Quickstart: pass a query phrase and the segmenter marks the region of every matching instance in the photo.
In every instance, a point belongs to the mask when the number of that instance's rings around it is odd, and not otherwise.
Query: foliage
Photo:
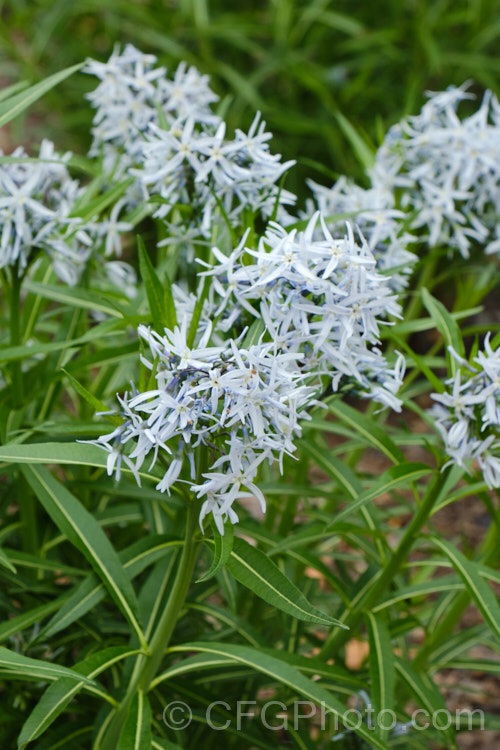
[[[375,7],[374,3],[324,0],[280,0],[230,3],[218,0],[117,1],[88,2],[2,0],[0,31],[5,58],[2,71],[9,81],[36,80],[86,58],[92,49],[92,56],[106,60],[117,40],[157,54],[170,71],[184,60],[209,74],[224,106],[229,128],[247,127],[255,110],[260,110],[276,135],[276,151],[300,161],[289,186],[303,198],[305,177],[321,180],[344,174],[360,178],[364,168],[358,157],[374,151],[387,129],[401,117],[419,110],[426,90],[440,90],[473,78],[479,91],[485,88],[499,89],[499,71],[496,49],[499,28],[497,0],[420,1],[402,2],[387,0]],[[80,152],[88,147],[89,117],[79,103],[89,84],[75,77],[48,97],[42,115],[59,146]],[[37,119],[27,130],[30,139],[41,140]],[[19,131],[15,141],[23,139]]]
[[[204,74],[184,64],[166,74],[153,57],[129,45],[115,50],[107,63],[88,61],[83,71],[100,79],[91,96],[93,142],[86,157],[61,154],[46,140],[37,159],[20,148],[0,161],[2,313],[0,427],[2,474],[0,539],[2,736],[5,747],[141,748],[224,747],[340,747],[457,747],[455,725],[418,731],[411,723],[415,706],[433,715],[446,705],[438,683],[442,669],[498,671],[499,602],[490,584],[498,584],[500,342],[487,295],[498,286],[499,104],[491,93],[470,113],[460,110],[466,87],[444,91],[387,136],[366,165],[365,189],[346,179],[314,192],[297,215],[288,175],[294,164],[279,157],[261,116],[232,132],[204,73],[225,70],[214,40],[229,37],[227,11],[213,26],[203,3],[180,5],[173,15],[185,23],[195,12]],[[354,38],[359,30],[351,18],[316,2],[304,8],[284,2],[272,4],[275,63],[268,76],[278,78],[288,49],[299,48],[299,19],[314,34],[327,26]],[[443,537],[436,520],[446,507],[474,496],[490,524],[479,545]],[[40,2],[40,32],[33,45],[37,66],[54,27],[69,15],[85,25],[86,16],[64,4],[53,5],[52,16]],[[42,88],[23,87],[4,93],[0,115],[6,123],[59,79],[49,79]],[[302,700],[323,708],[326,718],[285,724],[278,714]],[[234,721],[236,699],[263,709],[273,700],[272,721]],[[354,721],[345,708],[395,712],[393,727]],[[448,180],[441,185],[444,208],[425,187],[426,170],[439,177],[445,151]],[[193,721],[182,727],[164,713],[174,700],[189,704]],[[468,158],[428,145],[460,137],[469,148]],[[242,102],[256,104],[252,77],[228,110],[236,118]],[[323,79],[297,61],[302,87]],[[181,37],[165,51],[192,59]],[[366,152],[346,121],[339,123],[361,155]],[[472,602],[479,616],[471,627],[460,618]],[[349,649],[362,642],[367,650],[352,666]],[[146,4],[133,7],[139,21],[151,13]],[[3,7],[18,23],[26,9]],[[498,717],[485,715],[485,727],[499,729]],[[101,11],[112,26],[117,5]],[[158,30],[150,44],[171,39]],[[478,662],[474,650],[480,645],[487,657]],[[305,117],[306,133],[314,118],[312,109]],[[272,55],[260,57],[263,71]]]

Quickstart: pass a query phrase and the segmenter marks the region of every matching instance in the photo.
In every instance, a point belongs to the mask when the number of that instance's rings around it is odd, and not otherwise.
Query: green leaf
[[[166,740],[162,738],[154,737],[152,740],[151,748],[154,750],[184,750],[181,746],[172,742]]]
[[[57,464],[62,465],[66,464],[97,467],[105,469],[107,461],[107,453],[97,446],[83,443],[54,443],[8,444],[0,446],[0,460],[7,463],[34,464]],[[138,472],[140,477],[157,482],[161,475],[142,470]],[[125,465],[121,467],[122,474],[133,475],[132,471]]]
[[[79,584],[75,588],[47,625],[41,630],[40,637],[49,638],[66,628],[94,608],[106,596],[106,588],[96,575],[92,574]],[[182,546],[183,542],[178,540],[172,541],[170,537],[152,535],[140,540],[120,553],[119,558],[131,581],[146,568],[167,554],[169,550]]]
[[[44,298],[59,302],[62,304],[84,309],[101,312],[112,317],[122,318],[123,314],[115,306],[108,303],[103,295],[93,292],[72,287],[38,283],[27,279],[23,281],[23,289]],[[117,304],[124,298],[118,297]]]
[[[262,647],[265,643],[262,637],[244,618],[241,618],[229,611],[228,608],[218,606],[214,604],[193,602],[185,605],[187,610],[193,610],[209,616],[211,620],[216,620],[238,633],[251,645],[257,647]]]
[[[453,591],[462,591],[464,587],[463,583],[454,575],[444,575],[431,580],[400,588],[395,591],[390,593],[387,598],[373,607],[372,612],[378,612],[401,601],[414,598],[427,597],[431,594]]]
[[[109,320],[94,326],[83,335],[75,339],[65,339],[63,338],[45,343],[35,343],[31,345],[0,347],[0,363],[4,363],[21,359],[26,359],[41,354],[59,351],[71,348],[78,347],[91,341],[102,340],[104,336],[114,335],[117,329],[129,325],[135,326],[144,320],[143,316],[134,316],[118,320]]]
[[[340,520],[344,518],[360,508],[370,501],[383,494],[410,483],[431,473],[432,469],[424,464],[414,463],[406,463],[392,467],[383,474],[373,488],[367,490],[354,500],[345,508],[337,514],[334,521],[327,527],[326,531],[330,531],[334,529]]]
[[[60,609],[69,596],[65,595],[55,599],[48,603],[41,605],[10,619],[0,624],[0,642],[6,641],[12,636],[20,633],[25,629],[41,622],[43,618]]]
[[[455,569],[462,579],[466,587],[469,591],[484,619],[497,639],[500,639],[500,606],[496,597],[490,587],[483,579],[478,565],[473,561],[468,559],[452,545],[448,542],[442,539],[435,537],[431,537],[432,541],[446,554]]]
[[[369,640],[369,664],[371,684],[371,697],[375,711],[375,716],[384,716],[389,711],[393,711],[394,703],[395,670],[393,650],[389,632],[385,624],[380,617],[368,611],[366,618]],[[387,741],[389,734],[389,729],[382,726],[383,722],[375,722],[376,732],[382,741]]]
[[[192,347],[194,343],[198,329],[199,322],[205,301],[208,295],[211,286],[206,277],[203,277],[197,291],[197,298],[189,328],[187,338],[187,343],[188,347]]]
[[[85,64],[79,63],[50,76],[44,80],[18,93],[3,101],[0,105],[0,127],[5,125],[30,106],[52,88],[77,71]]]
[[[435,373],[431,367],[426,361],[426,358],[417,354],[409,345],[409,344],[394,333],[391,337],[392,341],[397,345],[398,349],[405,352],[414,362],[416,366],[438,393],[445,390],[445,385]]]
[[[155,269],[147,252],[141,237],[137,237],[140,273],[145,289],[153,322],[154,328],[159,332],[163,331],[164,323],[164,288],[157,275]]]
[[[443,337],[445,342],[450,372],[454,376],[460,365],[453,356],[449,353],[448,347],[452,347],[462,358],[464,354],[464,348],[462,338],[458,324],[442,303],[433,297],[427,289],[422,288],[421,292],[423,301],[438,330]]]
[[[375,152],[368,146],[366,142],[359,134],[355,128],[343,114],[339,111],[335,112],[335,117],[339,125],[350,144],[360,163],[366,170],[371,168],[375,159]]]
[[[13,95],[26,88],[30,84],[26,81],[21,81],[4,88],[0,91],[0,101],[3,101],[13,96]]]
[[[311,605],[303,594],[262,551],[237,536],[234,540],[234,546],[227,564],[227,568],[234,577],[266,602],[291,615],[298,619],[328,626],[334,625],[345,627],[336,619],[323,613]]]
[[[84,680],[75,683],[74,678],[63,677],[48,687],[24,724],[18,739],[18,747],[22,750],[26,745],[42,735],[53,722],[64,710],[74,697],[86,684]],[[119,661],[141,652],[127,647],[111,647],[101,651],[74,665],[73,670],[77,673],[88,678],[93,679]],[[104,693],[104,689],[99,688]]]
[[[327,403],[328,409],[334,415],[352,428],[366,444],[385,454],[391,460],[395,463],[399,463],[404,462],[405,458],[402,452],[392,439],[388,437],[386,431],[375,422],[373,418],[368,417],[360,411],[349,406],[341,401],[338,397],[335,397]]]
[[[244,339],[242,344],[242,348],[247,349],[253,345],[257,344],[262,334],[265,330],[265,326],[264,322],[261,318],[257,318],[252,324],[249,328]]]
[[[500,662],[483,659],[455,659],[437,664],[433,664],[433,667],[452,669],[469,669],[474,671],[490,673],[500,675]]]
[[[207,572],[197,579],[197,583],[205,581],[212,577],[223,567],[227,564],[233,548],[234,536],[234,529],[232,523],[225,523],[224,535],[220,534],[214,522],[212,522],[214,536],[213,543],[213,558],[211,566]]]
[[[447,712],[446,704],[441,694],[432,680],[426,675],[417,674],[408,663],[394,656],[394,662],[396,670],[400,678],[417,698],[422,706],[431,716],[438,712]],[[448,747],[452,747],[456,748],[455,735],[453,724],[449,729],[443,730],[442,735],[446,735],[448,739]]]
[[[4,647],[0,647],[0,673],[8,673],[12,678],[13,676],[22,678],[26,676],[43,680],[53,680],[64,677],[79,681],[83,679],[86,684],[92,685],[93,681],[74,672],[70,669],[48,662],[28,657],[11,651]]]
[[[348,711],[327,689],[306,677],[291,665],[258,649],[234,644],[217,644],[201,642],[191,642],[170,650],[195,651],[229,657],[235,662],[248,666],[287,686],[293,691],[316,704],[342,721],[348,729],[351,729],[368,742],[370,746],[382,750],[387,750],[387,745],[379,740],[367,727],[352,719]]]
[[[118,743],[117,750],[151,750],[152,734],[151,730],[152,714],[151,707],[147,696],[143,691],[138,691],[134,696],[123,728]]]
[[[316,463],[318,467],[324,470],[327,474],[338,482],[347,492],[351,497],[355,499],[362,494],[363,489],[360,481],[347,465],[310,440],[303,440],[301,444],[302,450],[308,454]]]
[[[137,634],[143,648],[147,647],[137,618],[138,606],[133,587],[127,574],[123,568],[117,555],[109,540],[96,520],[64,486],[44,467],[32,466],[22,467],[23,473],[36,495],[55,524],[68,539],[87,559],[106,586],[120,610]]]
[[[96,412],[104,412],[103,417],[109,422],[115,426],[123,425],[123,419],[116,415],[106,414],[109,410],[106,405],[86,389],[76,378],[63,368],[60,369],[63,372],[77,392],[94,408]]]
[[[110,205],[116,203],[134,181],[134,177],[129,177],[97,197],[81,206],[75,205],[74,211],[70,216],[76,216],[82,220],[82,224],[88,222],[97,217]],[[78,224],[77,227],[74,231],[78,230]]]
[[[9,570],[13,573],[16,574],[17,572],[15,567],[10,560],[4,551],[0,547],[0,566],[5,568]]]

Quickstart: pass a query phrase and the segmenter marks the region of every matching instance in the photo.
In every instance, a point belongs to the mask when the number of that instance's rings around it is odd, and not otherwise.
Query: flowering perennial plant
[[[492,332],[489,293],[500,280],[494,265],[500,213],[499,104],[489,92],[475,115],[459,120],[458,104],[469,96],[464,87],[433,95],[420,114],[391,129],[370,170],[367,190],[342,177],[331,189],[311,183],[316,201],[292,216],[295,197],[283,188],[291,162],[273,153],[261,114],[231,134],[206,76],[182,63],[172,75],[129,44],[104,63],[88,60],[84,70],[100,80],[88,98],[96,110],[88,158],[59,155],[47,140],[34,160],[20,148],[0,160],[0,278],[6,296],[0,310],[10,329],[0,342],[0,460],[1,466],[0,595],[0,719],[10,747],[59,747],[72,736],[77,750],[212,747],[216,730],[231,729],[229,695],[246,697],[237,707],[237,749],[344,745],[363,740],[367,747],[386,750],[402,736],[419,748],[424,739],[408,716],[416,701],[435,716],[445,705],[433,674],[442,668],[478,671],[479,660],[456,657],[478,643],[485,652],[500,635],[500,606],[487,581],[498,581],[500,465],[500,347]],[[466,556],[441,534],[433,516],[469,494],[492,524]],[[292,694],[322,707],[321,727],[293,726],[284,702]],[[0,102],[0,122],[15,114],[41,91],[39,83]],[[452,750],[457,747],[452,726],[424,738]],[[485,623],[471,630],[461,616],[474,600]],[[254,702],[263,721],[240,724],[240,705]],[[485,271],[466,257],[479,249],[493,255]],[[356,722],[345,701],[356,700],[369,719]],[[443,250],[460,251],[456,264],[443,263]],[[358,664],[349,663],[349,642],[357,639]],[[474,468],[493,492],[466,477]],[[184,708],[197,726],[174,722]],[[222,747],[234,747],[234,735],[219,732]],[[282,713],[264,720],[269,706],[279,706]],[[472,342],[476,334],[485,334],[483,351]],[[435,402],[429,415],[421,408],[430,395]],[[10,710],[22,728],[10,731]],[[267,516],[256,523],[255,502]],[[89,175],[80,181],[71,175],[77,169]]]

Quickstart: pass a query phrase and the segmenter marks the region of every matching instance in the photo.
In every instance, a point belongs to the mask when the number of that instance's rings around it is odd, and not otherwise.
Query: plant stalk
[[[149,645],[149,653],[142,658],[142,665],[135,673],[129,686],[127,692],[109,726],[99,750],[116,750],[122,728],[126,720],[131,703],[136,693],[140,691],[146,693],[158,671],[169,643],[187,594],[191,582],[200,544],[196,538],[197,526],[197,515],[193,507],[193,503],[189,502],[188,508],[184,544],[174,583],[169,596],[164,610]]]
[[[18,276],[18,269],[17,264],[12,268],[11,280],[12,279],[10,291],[10,342],[11,346],[17,346],[21,343],[20,328],[20,317],[21,313],[20,296],[21,292],[22,278]],[[12,391],[14,408],[18,408],[22,405],[23,399],[23,387],[21,361],[16,359],[11,364]]]
[[[437,500],[447,480],[451,467],[437,473],[430,484],[421,503],[406,530],[398,546],[392,554],[387,564],[369,591],[352,610],[341,619],[350,630],[334,630],[327,639],[320,654],[321,658],[329,658],[352,636],[352,632],[359,624],[365,611],[369,611],[372,606],[379,601],[382,594],[394,578],[408,555],[416,537],[428,519]]]

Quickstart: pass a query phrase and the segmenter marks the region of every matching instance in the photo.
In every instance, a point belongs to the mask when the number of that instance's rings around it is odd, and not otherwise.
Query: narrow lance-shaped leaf
[[[468,559],[452,545],[449,542],[433,536],[432,541],[444,552],[463,581],[492,632],[498,640],[500,637],[500,606],[495,595],[489,586],[483,579],[480,571],[476,563]]]
[[[231,523],[226,523],[224,531],[224,536],[220,534],[216,526],[214,520],[211,523],[214,533],[213,546],[213,558],[212,563],[208,571],[199,578],[197,582],[206,581],[215,575],[228,561],[233,550],[234,536],[234,530]]]
[[[153,737],[151,746],[152,750],[183,750],[183,748],[177,744],[173,743],[162,738]]]
[[[345,508],[335,515],[335,520],[327,527],[326,531],[333,530],[340,520],[344,518],[360,508],[373,499],[385,493],[410,483],[432,472],[431,468],[423,464],[413,463],[407,463],[399,465],[393,466],[381,476],[379,481],[370,489],[362,493]]]
[[[388,740],[389,730],[384,721],[385,716],[394,709],[394,697],[395,671],[392,644],[388,629],[380,616],[376,616],[371,613],[367,613],[366,617],[369,639],[369,662],[371,686],[371,698],[373,703],[375,720],[375,730],[382,741]]]
[[[23,473],[34,492],[55,524],[74,546],[78,548],[90,563],[108,589],[120,610],[138,635],[142,647],[146,648],[143,633],[137,618],[138,606],[132,585],[120,562],[117,554],[104,532],[95,519],[80,503],[45,467],[23,466]]]
[[[27,279],[23,283],[23,289],[44,298],[58,302],[62,304],[94,311],[98,311],[110,316],[123,319],[123,315],[117,307],[120,303],[124,301],[123,297],[109,298],[114,304],[111,304],[105,296],[88,290],[81,290],[66,286],[41,283]]]
[[[362,493],[363,489],[361,482],[348,466],[337,458],[321,449],[321,447],[309,440],[303,440],[301,444],[302,449],[315,461],[318,466],[326,472],[329,476],[340,484],[352,498],[356,499]]]
[[[131,704],[127,718],[119,738],[117,750],[151,750],[152,734],[151,730],[152,712],[148,697],[144,692],[138,691],[135,695]]]
[[[463,342],[459,327],[456,321],[441,302],[433,297],[427,289],[423,288],[421,291],[423,301],[438,330],[444,338],[451,375],[455,374],[459,366],[458,361],[449,353],[449,347],[451,347],[462,357],[464,353]]]
[[[32,86],[18,93],[3,101],[0,105],[0,128],[6,124],[29,107],[49,90],[57,85],[82,67],[84,63],[79,63],[52,75],[39,83]]]
[[[15,574],[17,572],[15,567],[9,559],[5,552],[0,547],[0,566],[6,568]]]
[[[143,282],[149,306],[154,327],[160,333],[163,328],[163,310],[164,290],[149,256],[147,252],[143,241],[141,237],[137,237],[140,274]]]
[[[379,750],[387,750],[387,745],[379,740],[374,733],[356,719],[352,719],[352,714],[325,688],[304,676],[290,664],[258,649],[234,644],[218,644],[198,641],[184,644],[180,648],[187,651],[198,651],[232,658],[235,662],[249,666],[279,682],[319,706],[322,710],[335,716],[343,722],[347,729],[351,729],[368,742],[370,746]]]
[[[18,747],[22,750],[27,744],[40,737],[63,711],[73,698],[86,684],[82,678],[78,683],[72,678],[63,677],[49,686],[25,722],[18,739]],[[99,652],[76,664],[72,669],[77,673],[89,679],[93,679],[119,661],[140,652],[136,650],[132,650],[126,647],[111,647]]]
[[[187,343],[188,347],[192,347],[195,340],[201,315],[210,287],[206,277],[203,278],[198,288],[197,295],[198,297],[193,312],[187,336]]]
[[[0,461],[18,464],[58,464],[63,465],[68,464],[84,466],[92,466],[105,469],[107,464],[107,453],[97,446],[89,444],[55,443],[19,444],[8,444],[0,447]],[[161,475],[141,469],[138,473],[141,478],[149,479],[157,482]],[[125,474],[133,474],[131,470],[125,464],[120,470]]]
[[[75,213],[81,219],[83,223],[90,221],[101,214],[108,206],[117,202],[121,196],[125,193],[127,189],[133,182],[135,178],[129,177],[87,203],[83,206],[76,206]]]
[[[53,663],[31,658],[14,652],[4,647],[0,647],[0,673],[7,673],[11,676],[18,675],[22,678],[26,676],[43,680],[53,680],[63,677],[67,677],[79,681],[83,679],[85,683],[92,685],[93,681],[74,672],[70,669]]]
[[[4,101],[4,100],[9,98],[16,94],[23,89],[24,89],[29,85],[27,81],[20,81],[4,88],[0,92],[0,101]]]
[[[12,636],[21,632],[25,629],[37,623],[38,624],[47,616],[60,609],[68,598],[66,594],[47,603],[29,610],[0,624],[0,643],[6,641]]]
[[[399,463],[405,460],[404,455],[400,449],[388,435],[386,431],[371,418],[367,416],[360,411],[344,403],[336,396],[327,402],[328,410],[353,429],[363,440],[366,444],[370,445],[386,455],[390,459],[396,463]]]
[[[334,625],[345,627],[336,619],[323,613],[309,603],[305,596],[263,552],[237,536],[234,540],[234,546],[227,564],[227,568],[234,577],[266,602],[291,615],[298,619],[328,626]]]
[[[119,416],[106,413],[109,411],[106,405],[84,387],[76,378],[63,368],[62,371],[75,389],[97,412],[104,412],[103,417],[109,422],[115,426],[121,425],[123,421]]]
[[[441,694],[436,686],[429,676],[419,674],[404,660],[394,656],[395,669],[400,679],[407,685],[410,690],[417,698],[420,704],[428,713],[428,718],[434,715],[443,715],[443,721],[446,722],[447,711],[446,704]],[[456,748],[455,734],[453,724],[448,729],[444,729],[442,733],[443,739],[447,739],[447,746]]]
[[[106,588],[95,574],[91,574],[73,589],[71,593],[46,626],[41,630],[40,638],[51,638],[55,634],[63,630],[95,607],[106,596]],[[171,551],[175,551],[184,543],[179,540],[173,540],[160,536],[148,536],[121,552],[119,556],[120,561],[130,578],[132,580],[150,565]]]

